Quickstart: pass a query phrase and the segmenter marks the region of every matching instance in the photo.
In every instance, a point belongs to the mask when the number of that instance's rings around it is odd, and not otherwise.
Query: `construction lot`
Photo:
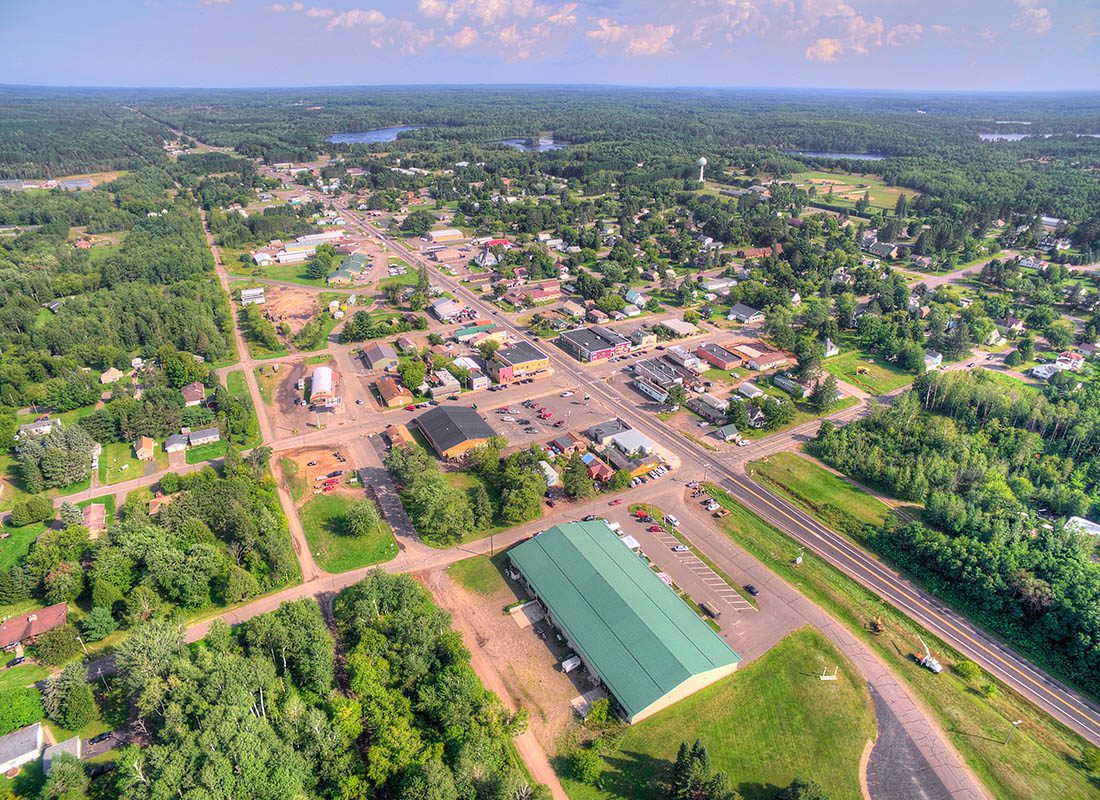
[[[326,481],[334,488],[329,493],[352,491],[345,488],[355,473],[355,469],[349,460],[350,454],[334,448],[317,447],[290,451],[280,454],[280,459],[287,459],[295,464],[295,469],[291,470],[295,476],[297,483],[292,493],[299,506],[317,493],[323,494]],[[358,489],[353,489],[356,495],[362,496]],[[352,487],[359,485],[353,481]],[[344,474],[337,475],[338,471]]]
[[[291,363],[284,362],[279,365],[279,370],[275,373],[273,364],[256,368],[257,376],[265,396],[266,410],[273,426],[280,431],[298,433],[317,425],[318,421],[322,425],[336,413],[340,413],[341,409],[313,411],[303,403],[309,389],[309,377],[319,364],[307,364],[305,358]],[[298,389],[301,381],[305,389]],[[331,360],[328,365],[333,366]]]
[[[277,326],[285,325],[291,336],[299,332],[309,321],[315,317],[320,308],[317,293],[309,289],[284,286],[269,285],[264,287],[264,297],[263,314]]]

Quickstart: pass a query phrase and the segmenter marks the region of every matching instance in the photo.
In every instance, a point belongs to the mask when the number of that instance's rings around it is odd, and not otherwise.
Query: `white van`
[[[673,527],[678,527],[680,524],[679,520],[674,516],[670,514],[665,516],[665,520],[667,524]]]

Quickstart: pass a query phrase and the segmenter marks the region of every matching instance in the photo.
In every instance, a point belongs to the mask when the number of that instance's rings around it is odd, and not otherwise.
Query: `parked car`
[[[673,552],[682,553],[690,552],[689,548],[685,545],[681,544],[672,547],[671,549]]]
[[[95,736],[88,740],[88,743],[94,745],[114,738],[113,732],[107,731],[108,732],[103,732]]]
[[[415,411],[417,407],[418,406],[412,405],[407,405],[405,408],[406,411]]]
[[[566,398],[570,397],[574,395],[574,391],[567,391],[560,394],[560,397],[565,398]]]
[[[593,521],[597,519],[596,515],[592,514],[590,514],[583,517],[582,520],[588,522]]]
[[[616,506],[620,505],[624,502],[622,498],[616,498],[608,503],[609,506]]]
[[[747,584],[744,588],[751,596],[755,597],[759,595],[759,590],[752,584]]]
[[[26,658],[25,656],[18,656],[8,661],[5,667],[9,669],[20,665],[25,662]]]
[[[647,530],[652,533],[656,533],[663,532],[664,529],[660,526],[656,525],[652,525],[647,528]]]

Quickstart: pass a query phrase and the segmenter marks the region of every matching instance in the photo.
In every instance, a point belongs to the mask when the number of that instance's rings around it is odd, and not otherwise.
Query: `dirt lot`
[[[530,729],[546,752],[555,752],[558,741],[573,719],[572,700],[591,687],[583,670],[567,675],[560,671],[557,664],[570,653],[554,641],[552,634],[541,640],[538,634],[547,628],[545,621],[523,629],[502,609],[513,602],[526,597],[516,584],[508,580],[508,587],[486,596],[466,590],[441,570],[429,574],[416,576],[433,592],[434,598],[456,618],[459,628],[472,634],[473,642],[467,637],[467,645],[496,670],[507,692],[516,704],[527,709],[530,715]]]
[[[336,470],[343,470],[349,474],[354,468],[349,461],[340,462],[335,453],[340,453],[344,458],[348,458],[349,454],[333,448],[308,448],[279,454],[281,458],[290,458],[298,467],[298,474],[305,483],[307,488],[302,500],[308,500],[313,496],[312,491],[316,479]],[[360,494],[359,490],[355,490],[356,495]],[[309,466],[310,462],[314,462],[314,466]]]
[[[280,430],[301,432],[315,423],[315,416],[307,406],[297,405],[295,401],[303,398],[304,392],[297,387],[298,380],[304,378],[308,385],[308,377],[318,365],[306,364],[304,359],[291,364],[283,364],[275,379],[275,387],[273,393],[273,401],[268,406],[273,425]],[[322,423],[333,412],[321,412]],[[334,366],[330,361],[328,366]]]
[[[301,330],[309,321],[315,317],[319,309],[319,305],[316,292],[303,288],[294,288],[282,286],[265,286],[265,296],[264,313],[276,326],[283,324],[287,325],[292,335]]]

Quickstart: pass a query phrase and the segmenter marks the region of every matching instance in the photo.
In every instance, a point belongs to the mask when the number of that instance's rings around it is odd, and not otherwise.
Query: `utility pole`
[[[1016,731],[1018,726],[1022,724],[1023,720],[1017,720],[1012,722],[1012,727],[1006,737],[1004,744],[1007,745]]]

